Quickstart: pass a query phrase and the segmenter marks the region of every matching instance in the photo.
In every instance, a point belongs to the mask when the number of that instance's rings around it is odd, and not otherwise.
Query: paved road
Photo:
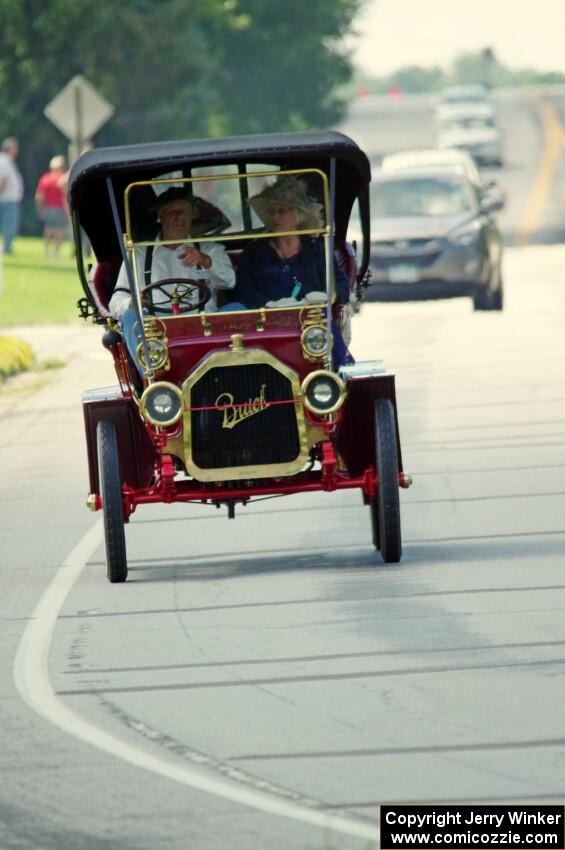
[[[474,315],[469,301],[366,305],[354,322],[354,352],[358,358],[383,357],[396,374],[405,467],[415,475],[415,487],[402,494],[405,553],[400,566],[382,566],[371,548],[367,510],[352,493],[262,502],[240,510],[235,522],[199,506],[139,509],[128,529],[130,579],[125,586],[109,586],[105,580],[99,521],[83,508],[87,487],[80,405],[81,389],[114,381],[96,329],[22,330],[43,357],[65,349],[71,365],[25,401],[14,389],[0,408],[2,599],[0,658],[0,850],[206,850],[227,847],[231,850],[366,850],[374,845],[379,802],[562,802],[565,795],[565,741],[562,724],[564,648],[565,459],[564,322],[565,250],[559,246],[510,248],[505,257],[505,312]],[[556,238],[563,216],[561,134],[553,118],[565,121],[560,100],[552,100],[553,115],[515,94],[500,97],[511,157],[500,177],[510,193],[505,226],[508,241]],[[418,116],[387,103],[366,118],[372,150],[414,139],[430,104],[417,102]]]
[[[135,515],[127,532],[132,577],[124,587],[106,584],[97,520],[83,508],[86,484],[79,401],[80,388],[107,382],[111,377],[92,331],[67,371],[0,421],[2,469],[2,622],[0,706],[2,732],[0,811],[0,847],[69,850],[172,850],[368,848],[381,801],[562,801],[565,791],[563,722],[565,494],[563,293],[565,252],[557,247],[512,249],[506,256],[507,306],[503,314],[473,314],[469,301],[368,305],[354,322],[357,357],[383,356],[397,375],[405,463],[417,483],[402,496],[405,554],[400,566],[382,566],[371,549],[367,511],[355,494],[302,497],[247,506],[233,523],[206,508],[146,508]]]
[[[485,178],[498,180],[507,197],[507,205],[499,220],[507,244],[520,243],[549,243],[565,241],[565,95],[560,88],[553,95],[550,91],[526,93],[514,91],[499,91],[495,96],[501,129],[504,135],[505,149],[505,164],[503,169],[485,169]],[[397,99],[369,96],[356,101],[349,117],[341,129],[359,142],[376,164],[385,153],[411,148],[434,146],[433,102],[428,96],[408,97]]]

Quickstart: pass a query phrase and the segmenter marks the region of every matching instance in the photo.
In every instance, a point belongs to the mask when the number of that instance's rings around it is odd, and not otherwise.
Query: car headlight
[[[311,373],[305,378],[302,384],[302,391],[306,408],[315,414],[322,415],[334,413],[340,408],[344,401],[346,392],[345,385],[339,376],[324,370],[320,370]]]
[[[147,347],[149,355],[149,365],[151,369],[156,370],[160,369],[167,363],[168,357],[168,350],[166,344],[160,339],[152,338],[154,339],[147,339]],[[143,368],[147,370],[144,353],[144,348],[141,342],[137,348],[137,357]]]
[[[327,351],[327,335],[326,328],[319,325],[307,327],[302,334],[301,343],[305,354],[317,358],[323,356]]]
[[[157,382],[146,388],[140,400],[141,409],[144,416],[148,421],[157,426],[168,426],[174,424],[181,417],[183,406],[181,390],[173,384],[165,382]]]
[[[477,229],[473,229],[469,230],[464,230],[449,235],[448,240],[451,243],[458,246],[469,246],[476,242],[478,234]]]

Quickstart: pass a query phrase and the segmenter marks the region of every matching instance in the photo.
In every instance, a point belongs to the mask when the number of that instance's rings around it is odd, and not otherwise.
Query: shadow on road
[[[306,570],[310,571],[334,571],[339,574],[360,568],[399,569],[393,565],[388,567],[381,562],[379,555],[368,548],[353,553],[346,550],[340,552],[319,550],[314,553],[302,554],[295,550],[283,551],[276,555],[254,551],[241,554],[240,558],[225,560],[226,556],[219,553],[217,561],[180,558],[154,559],[149,563],[142,561],[129,561],[129,580],[144,582],[169,582],[172,578],[176,581],[205,581],[273,573],[288,573]]]

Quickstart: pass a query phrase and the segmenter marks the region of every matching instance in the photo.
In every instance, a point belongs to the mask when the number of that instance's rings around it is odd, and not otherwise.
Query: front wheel
[[[474,311],[501,311],[503,308],[503,282],[500,269],[492,275],[488,287],[480,287],[475,293],[473,300]]]
[[[121,583],[126,581],[128,571],[127,564],[123,511],[122,490],[116,430],[114,423],[102,419],[97,426],[97,442],[100,488],[102,500],[106,551],[107,571],[108,580],[112,583]]]
[[[377,493],[370,503],[371,523],[375,548],[379,550],[385,563],[396,563],[400,561],[402,553],[398,475],[398,460],[395,413],[392,403],[387,399],[379,399],[375,404],[374,419],[377,481]]]
[[[503,283],[502,276],[500,276],[498,288],[492,293],[492,309],[498,311],[503,310],[503,303],[504,299],[503,292]]]

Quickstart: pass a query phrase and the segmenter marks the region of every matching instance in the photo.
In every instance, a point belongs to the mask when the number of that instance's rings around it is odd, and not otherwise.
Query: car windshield
[[[376,182],[373,186],[371,199],[373,215],[376,218],[414,217],[432,217],[451,216],[473,211],[475,206],[472,188],[467,181],[437,177],[429,177],[423,176],[410,179],[384,180]]]
[[[486,96],[482,91],[478,90],[468,91],[470,90],[455,90],[443,93],[441,100],[445,103],[457,104],[462,103],[467,103],[474,104],[486,102]]]
[[[383,173],[408,169],[413,170],[421,170],[422,168],[445,169],[465,174],[474,182],[478,182],[478,172],[472,160],[462,151],[445,149],[441,150],[435,150],[401,153],[388,155],[382,160],[381,169]]]
[[[227,251],[231,264],[237,267],[242,255],[250,248],[252,240],[265,244],[265,240],[275,243],[275,252],[284,236],[300,236],[322,241],[327,234],[328,185],[325,174],[315,169],[284,171],[266,165],[250,164],[243,175],[235,164],[193,168],[188,177],[181,172],[163,174],[155,179],[130,183],[125,192],[126,231],[133,276],[139,289],[143,288],[143,269],[148,247],[157,248],[165,245],[182,257],[191,246],[205,253],[217,243]],[[198,277],[205,279],[210,276],[198,267]],[[326,280],[320,280],[319,290],[326,285]]]
[[[316,170],[282,171],[271,166],[250,164],[244,174],[239,173],[237,165],[223,165],[212,167],[193,168],[189,177],[179,172],[163,174],[156,179],[134,182],[127,188],[125,197],[127,233],[133,244],[162,241],[159,210],[166,198],[181,195],[192,205],[190,235],[203,241],[220,238],[222,242],[277,234],[283,230],[296,232],[315,231],[320,235],[326,226],[327,184],[324,174]],[[281,205],[291,210],[293,215],[280,222]],[[317,210],[317,216],[308,215],[301,211],[301,203]],[[285,185],[277,192],[275,187],[282,180]],[[289,203],[282,203],[283,195]]]
[[[472,130],[477,129],[486,129],[495,128],[495,124],[494,119],[486,116],[469,116],[445,121],[442,125],[442,128],[450,130],[468,129]]]

